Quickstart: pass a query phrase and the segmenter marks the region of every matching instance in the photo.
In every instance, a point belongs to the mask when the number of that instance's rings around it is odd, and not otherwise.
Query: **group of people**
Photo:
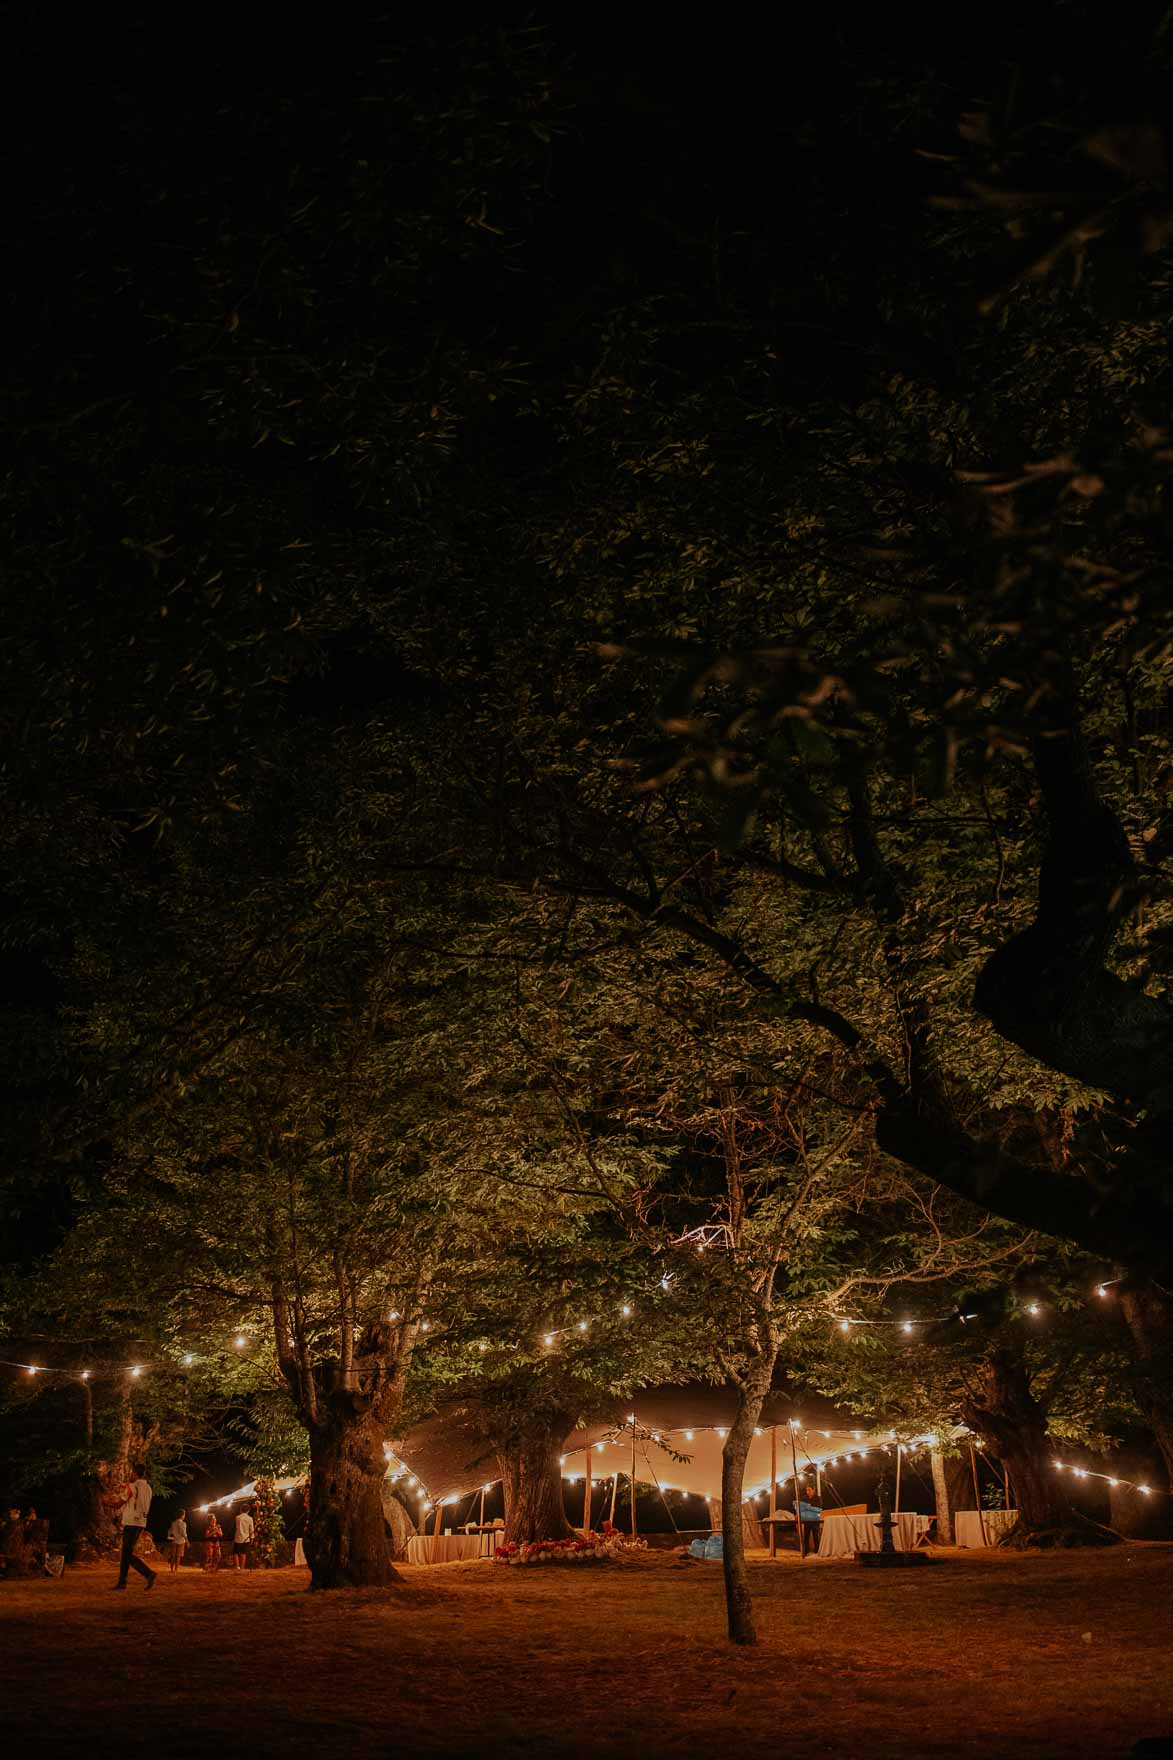
[[[236,1514],[233,1526],[233,1563],[236,1570],[247,1570],[256,1528],[252,1517],[247,1510]],[[209,1512],[202,1536],[203,1555],[202,1568],[214,1574],[219,1570],[222,1559],[223,1530],[214,1510]],[[169,1568],[172,1574],[177,1573],[189,1542],[186,1510],[180,1510],[168,1529]]]
[[[46,1519],[38,1516],[36,1509],[30,1506],[23,1514],[18,1506],[8,1510],[6,1519],[0,1519],[0,1570],[15,1575],[38,1575],[53,1574],[48,1555],[49,1525]]]
[[[144,1466],[136,1464],[121,1513],[122,1541],[117,1589],[125,1590],[131,1569],[145,1578],[148,1591],[154,1587],[158,1574],[134,1554],[145,1529],[152,1499],[152,1488],[146,1479]],[[256,1528],[252,1517],[246,1509],[235,1516],[233,1539],[233,1564],[237,1571],[247,1570]],[[203,1569],[213,1573],[219,1570],[222,1556],[223,1531],[214,1510],[209,1512],[203,1535]],[[177,1575],[189,1541],[186,1510],[180,1510],[168,1530],[168,1570]]]

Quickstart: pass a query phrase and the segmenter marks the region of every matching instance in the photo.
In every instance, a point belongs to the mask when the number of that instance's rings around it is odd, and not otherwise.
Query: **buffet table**
[[[503,1537],[500,1531],[485,1530],[479,1533],[443,1535],[417,1535],[407,1541],[406,1562],[410,1564],[431,1565],[474,1559],[493,1557],[499,1540]]]
[[[995,1544],[1018,1520],[1018,1512],[1014,1510],[954,1511],[953,1519],[955,1543],[958,1547],[975,1548]]]
[[[876,1552],[881,1550],[880,1516],[878,1512],[861,1515],[824,1515],[820,1528],[818,1554],[819,1558],[850,1557],[859,1551]],[[894,1516],[893,1543],[896,1551],[912,1550],[930,1526],[931,1518],[914,1512],[902,1512]]]

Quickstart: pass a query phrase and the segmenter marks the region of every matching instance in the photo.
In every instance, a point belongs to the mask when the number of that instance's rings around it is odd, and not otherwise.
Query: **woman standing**
[[[220,1543],[222,1536],[222,1530],[214,1511],[210,1511],[204,1534],[204,1568],[214,1574],[219,1568],[221,1557]]]

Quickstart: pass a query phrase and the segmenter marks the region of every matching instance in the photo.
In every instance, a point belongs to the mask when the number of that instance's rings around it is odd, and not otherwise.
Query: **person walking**
[[[172,1574],[177,1574],[185,1552],[188,1538],[185,1510],[181,1509],[169,1527],[167,1537],[169,1548],[169,1569]]]
[[[236,1570],[241,1571],[247,1569],[249,1556],[254,1535],[254,1521],[247,1509],[238,1514],[235,1519],[234,1536],[234,1562]]]
[[[126,1590],[129,1569],[133,1569],[145,1578],[148,1592],[155,1586],[158,1574],[133,1555],[145,1529],[152,1497],[152,1490],[145,1476],[145,1466],[137,1464],[132,1467],[133,1475],[121,1513],[122,1537],[120,1560],[119,1579],[114,1587],[118,1590]]]
[[[220,1542],[222,1537],[222,1530],[214,1511],[209,1513],[204,1533],[204,1569],[214,1574],[218,1571],[221,1560]]]

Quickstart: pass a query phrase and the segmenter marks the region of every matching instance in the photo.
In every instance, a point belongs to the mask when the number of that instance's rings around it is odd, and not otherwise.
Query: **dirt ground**
[[[0,1584],[0,1740],[9,1754],[222,1757],[457,1757],[710,1755],[1007,1757],[1124,1756],[1140,1736],[1173,1736],[1173,1545],[1133,1544],[1101,1552],[1034,1556],[940,1552],[933,1568],[877,1574],[845,1562],[753,1561],[760,1645],[736,1652],[725,1642],[719,1565],[682,1565],[665,1553],[620,1565],[510,1569],[487,1562],[405,1569],[402,1590],[311,1596],[303,1570],[208,1577],[193,1568],[116,1596],[105,1568],[72,1569],[62,1581]]]

